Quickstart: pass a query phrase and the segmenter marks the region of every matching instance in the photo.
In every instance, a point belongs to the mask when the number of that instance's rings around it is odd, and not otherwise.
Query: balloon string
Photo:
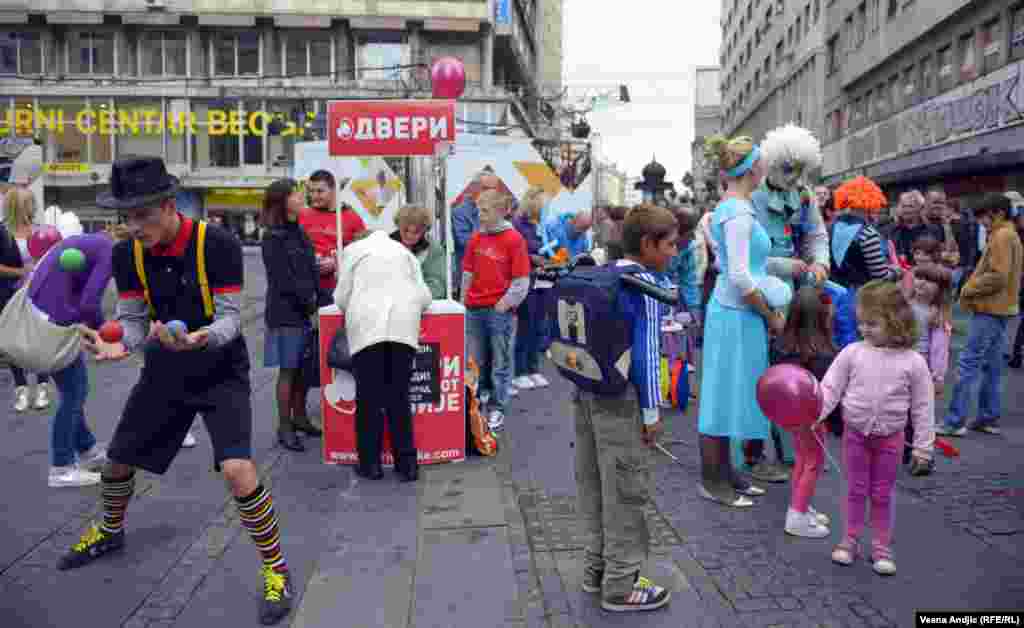
[[[832,465],[835,470],[839,472],[841,476],[843,475],[841,467],[835,460],[822,439],[819,435],[817,430],[811,429],[812,434],[819,445],[820,445],[828,460]],[[909,447],[913,448],[913,444],[905,440],[904,443],[904,447]]]

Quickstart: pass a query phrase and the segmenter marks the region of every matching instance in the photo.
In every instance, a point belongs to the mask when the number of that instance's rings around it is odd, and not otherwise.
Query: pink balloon
[[[823,395],[819,382],[808,370],[794,364],[780,364],[768,368],[758,380],[756,391],[757,402],[766,417],[781,428],[788,430],[811,425],[819,418],[823,405]]]
[[[30,237],[28,243],[29,252],[32,257],[37,260],[43,256],[50,248],[63,238],[55,226],[43,226],[34,231]]]
[[[435,61],[431,69],[432,91],[434,98],[445,99],[457,99],[464,93],[466,85],[466,76],[464,64],[460,59],[453,57],[441,57]]]

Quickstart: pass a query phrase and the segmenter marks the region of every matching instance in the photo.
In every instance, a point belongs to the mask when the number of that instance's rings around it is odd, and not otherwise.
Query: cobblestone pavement
[[[832,564],[828,556],[842,529],[841,473],[829,468],[819,483],[815,506],[833,516],[832,537],[822,540],[797,539],[783,534],[782,527],[789,496],[788,484],[765,486],[769,493],[750,510],[723,508],[700,498],[695,490],[699,469],[694,400],[686,416],[669,412],[665,441],[679,462],[657,453],[650,521],[653,539],[649,572],[673,590],[674,600],[667,610],[627,619],[599,611],[595,596],[579,593],[581,549],[587,540],[573,520],[575,492],[572,467],[574,437],[566,383],[552,373],[553,388],[521,392],[507,418],[503,442],[510,479],[516,491],[532,556],[532,573],[519,579],[531,604],[528,625],[593,627],[623,625],[727,626],[745,628],[790,627],[899,627],[913,625],[913,610],[929,608],[991,609],[1024,607],[1024,576],[1019,568],[1024,538],[1024,477],[1021,473],[1024,431],[1019,425],[1018,398],[1024,395],[1024,377],[1014,371],[1006,377],[1008,414],[1002,438],[976,434],[955,442],[963,452],[958,459],[939,459],[934,476],[915,479],[901,469],[896,498],[898,575],[888,578],[877,577],[863,558],[849,569]],[[832,458],[838,460],[837,442],[829,442]]]

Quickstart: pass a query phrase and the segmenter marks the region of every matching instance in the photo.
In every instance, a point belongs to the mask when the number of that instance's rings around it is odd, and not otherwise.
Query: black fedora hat
[[[142,208],[159,202],[164,199],[175,195],[179,187],[179,180],[167,172],[164,162],[161,158],[143,157],[118,159],[112,166],[110,178],[110,191],[97,195],[97,206],[113,210]]]

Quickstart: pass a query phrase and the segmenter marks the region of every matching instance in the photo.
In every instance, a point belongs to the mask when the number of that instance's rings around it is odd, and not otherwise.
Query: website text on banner
[[[327,128],[330,154],[336,156],[433,156],[436,144],[440,142],[454,142],[456,137],[454,100],[391,100],[387,101],[329,101]]]
[[[435,301],[423,316],[421,325],[420,350],[416,356],[410,386],[413,414],[414,441],[420,465],[464,460],[466,451],[465,384],[464,376],[465,338],[464,310],[457,303],[450,301]],[[344,316],[334,305],[320,309],[321,402],[323,421],[323,461],[328,464],[356,464],[358,460],[356,445],[355,416],[358,392],[351,374],[329,368],[326,362],[331,340],[338,331],[344,329]],[[382,464],[393,465],[389,434],[385,428]]]

